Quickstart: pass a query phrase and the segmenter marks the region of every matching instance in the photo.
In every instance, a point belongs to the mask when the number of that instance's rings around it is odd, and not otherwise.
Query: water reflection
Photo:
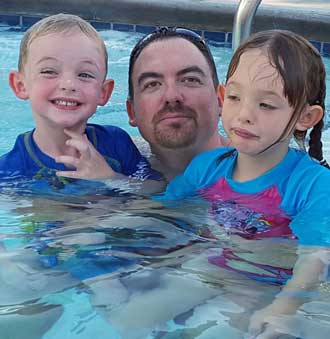
[[[66,337],[70,332],[70,338],[172,338],[183,336],[189,338],[216,338],[221,337],[244,338],[251,313],[269,304],[281,289],[276,279],[258,279],[262,276],[277,277],[270,267],[292,268],[296,258],[297,242],[292,239],[278,239],[246,240],[234,235],[229,235],[208,216],[205,204],[194,201],[178,206],[164,206],[158,202],[124,192],[111,196],[68,196],[63,200],[59,198],[30,196],[20,197],[4,195],[0,196],[1,213],[0,240],[0,327],[5,338],[51,338]],[[297,315],[274,319],[274,324],[291,336],[322,338],[330,327],[329,310],[329,287],[324,283],[313,296],[313,301],[302,306]]]

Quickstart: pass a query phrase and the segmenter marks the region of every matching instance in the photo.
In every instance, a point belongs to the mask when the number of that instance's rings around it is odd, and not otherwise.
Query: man
[[[209,49],[199,35],[192,31],[180,28],[174,29],[160,28],[138,42],[131,54],[129,68],[129,94],[127,102],[127,112],[132,126],[137,126],[142,136],[149,144],[153,155],[152,162],[153,167],[164,173],[167,179],[171,179],[183,171],[195,155],[204,151],[227,145],[226,140],[218,133],[218,124],[222,106],[218,94],[219,83],[213,58]]]
[[[171,180],[185,169],[194,156],[204,151],[227,145],[227,140],[218,133],[218,124],[222,106],[218,90],[219,83],[213,58],[207,45],[197,33],[183,28],[170,28],[162,27],[141,39],[134,48],[130,56],[129,71],[129,94],[127,102],[127,109],[130,125],[138,127],[143,138],[149,143],[152,155],[150,160],[153,167],[163,173],[167,180]],[[72,146],[76,147],[82,155],[78,166],[76,160],[72,165],[76,167],[76,171],[71,171],[69,176],[90,179],[111,177],[113,173],[101,155],[97,153],[91,144],[86,145],[86,139],[82,140],[81,136],[70,135],[72,139]]]

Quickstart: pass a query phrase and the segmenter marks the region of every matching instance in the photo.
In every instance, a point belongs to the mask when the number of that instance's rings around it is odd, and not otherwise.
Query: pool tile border
[[[118,23],[113,22],[93,21],[89,22],[98,30],[113,30],[129,32],[137,32],[146,34],[152,32],[155,28],[155,26],[149,25],[138,25]],[[42,18],[41,16],[28,16],[16,15],[0,14],[0,26],[9,26],[11,30],[20,31],[24,31],[36,22]],[[212,31],[196,30],[196,32],[206,39],[210,44],[218,45],[226,47],[231,48],[232,44],[232,32]],[[330,57],[330,43],[326,42],[312,40],[311,42],[318,50],[322,56]]]

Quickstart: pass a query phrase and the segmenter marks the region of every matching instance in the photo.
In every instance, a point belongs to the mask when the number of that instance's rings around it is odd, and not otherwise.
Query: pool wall
[[[41,17],[61,12],[75,14],[80,16],[92,22],[99,29],[115,29],[129,31],[148,31],[149,25],[172,25],[188,27],[208,33],[211,40],[230,43],[234,16],[239,0],[233,0],[106,0],[16,0],[6,1],[0,0],[0,22],[23,27],[28,27]],[[253,31],[275,28],[288,29],[298,33],[313,41],[322,53],[330,55],[330,5],[325,1],[318,1],[314,3],[323,3],[317,9],[312,1],[299,1],[301,5],[294,7],[284,5],[272,0],[264,0],[259,7],[253,25]]]

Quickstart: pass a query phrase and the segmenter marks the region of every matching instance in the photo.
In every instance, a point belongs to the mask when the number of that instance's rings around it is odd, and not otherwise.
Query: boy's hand
[[[82,135],[69,130],[65,129],[65,133],[71,138],[66,141],[67,145],[75,148],[78,152],[79,156],[77,157],[64,155],[56,158],[56,162],[60,163],[64,163],[75,168],[75,170],[69,171],[58,171],[55,173],[59,176],[74,178],[87,179],[103,179],[112,177],[116,175],[116,174],[108,164],[105,160],[103,156],[99,153],[89,141],[86,135]]]

